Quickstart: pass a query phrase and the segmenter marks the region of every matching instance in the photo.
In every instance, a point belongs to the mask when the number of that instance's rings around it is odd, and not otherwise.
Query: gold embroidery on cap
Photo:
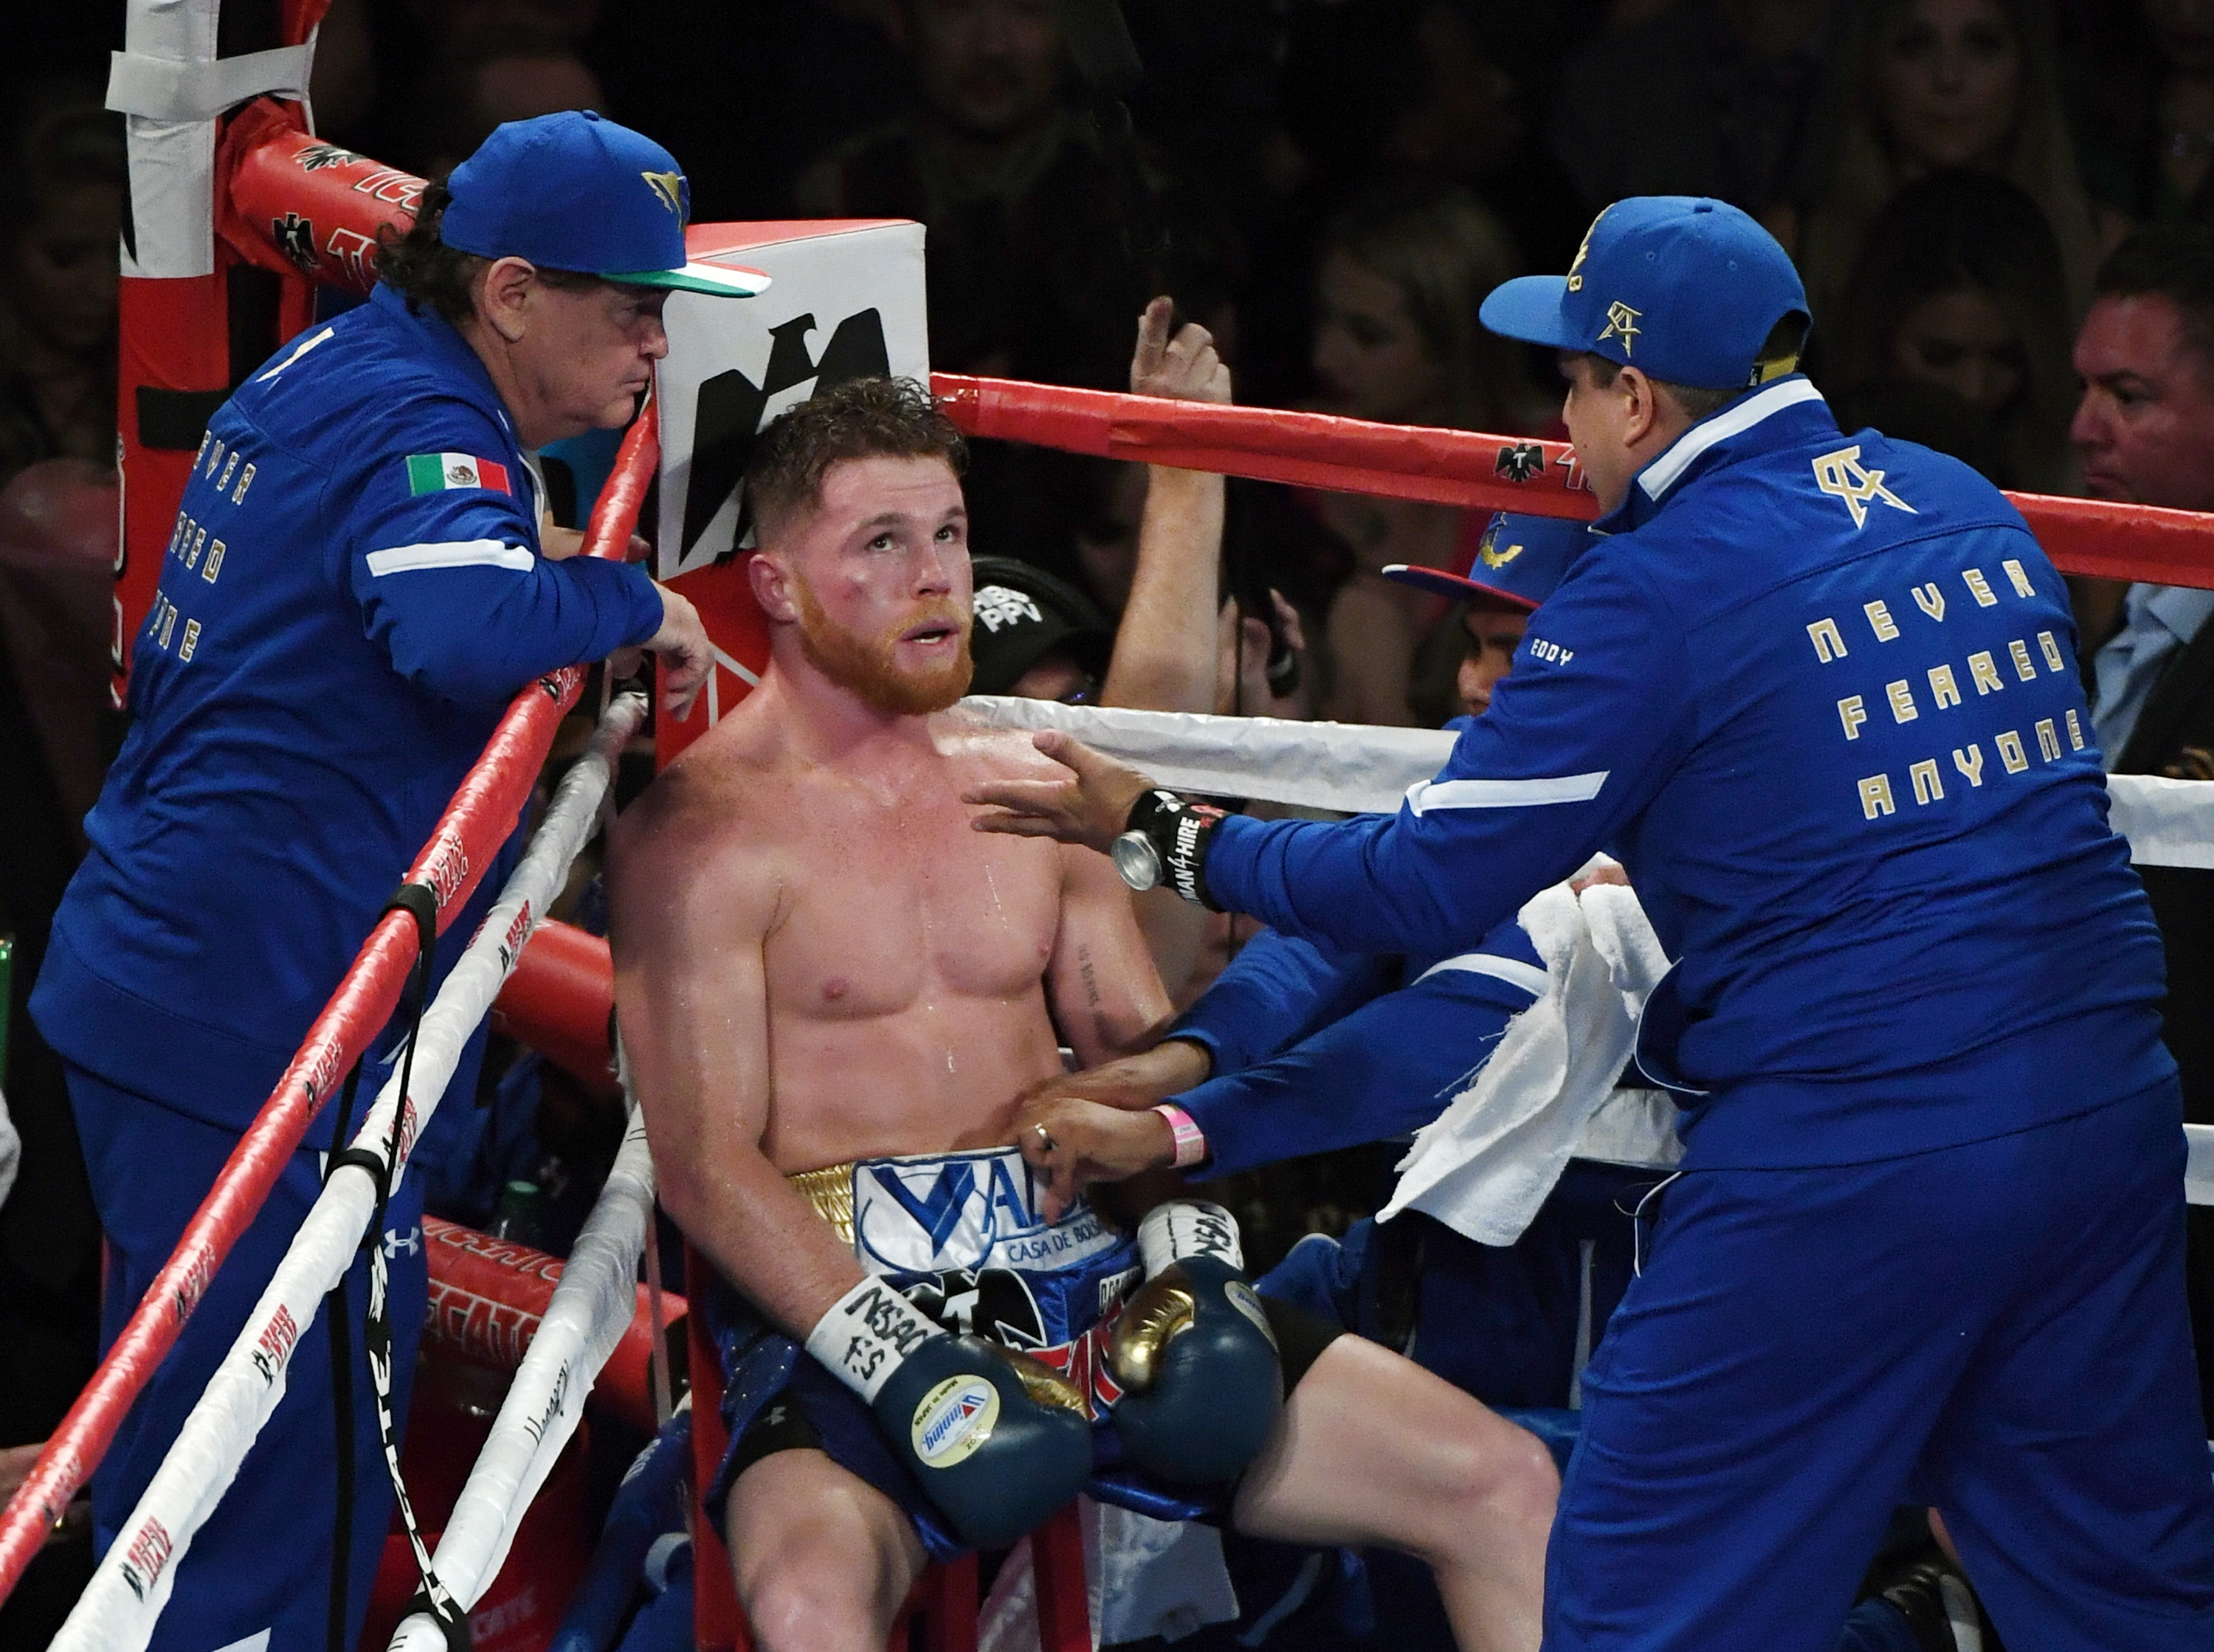
[[[1625,357],[1632,356],[1634,338],[1640,331],[1636,323],[1642,314],[1618,300],[1608,305],[1607,323],[1598,336],[1599,342],[1613,335],[1621,338]]]

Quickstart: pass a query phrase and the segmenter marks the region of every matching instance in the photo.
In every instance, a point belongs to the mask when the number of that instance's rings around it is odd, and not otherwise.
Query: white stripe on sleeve
[[[1436,809],[1515,808],[1587,802],[1597,796],[1611,771],[1600,771],[1579,775],[1516,780],[1476,779],[1416,783],[1406,794],[1407,803],[1418,816]]]
[[[1543,997],[1547,990],[1548,978],[1544,970],[1516,960],[1477,952],[1452,956],[1435,964],[1417,978],[1417,983],[1446,970],[1469,972],[1493,977],[1528,991],[1535,997]]]
[[[509,546],[495,539],[470,541],[422,544],[370,552],[366,559],[371,576],[378,577],[401,572],[472,566],[493,566],[526,573],[535,567],[537,558],[528,548]]]

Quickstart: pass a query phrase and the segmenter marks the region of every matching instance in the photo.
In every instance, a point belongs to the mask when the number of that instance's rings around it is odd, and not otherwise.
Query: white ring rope
[[[1003,728],[1063,730],[1172,789],[1251,798],[1351,813],[1397,812],[1410,787],[1431,780],[1443,768],[1458,736],[1446,731],[1070,705],[1022,698],[973,696],[961,704],[982,720]],[[2111,825],[2131,842],[2133,863],[2163,866],[2214,869],[2214,783],[2119,773],[2107,776]]]
[[[476,1604],[498,1576],[521,1521],[581,1417],[586,1395],[636,1312],[635,1280],[655,1200],[653,1168],[641,1116],[633,1104],[625,1139],[606,1184],[570,1254],[554,1295],[437,1545],[434,1559],[439,1580],[464,1610]],[[433,1616],[419,1612],[401,1621],[390,1641],[390,1652],[445,1652],[447,1641]]]
[[[52,1646],[49,1652],[143,1652],[194,1535],[233,1481],[240,1464],[284,1392],[286,1367],[301,1328],[310,1323],[352,1262],[376,1208],[376,1185],[366,1168],[346,1164],[333,1173],[242,1331]],[[400,1135],[395,1180],[450,1079],[462,1047],[482,1021],[521,950],[520,943],[563,886],[571,863],[595,829],[617,756],[645,715],[642,695],[619,696],[603,714],[587,752],[566,775],[541,827],[422,1021],[413,1065],[413,1119]],[[351,1145],[381,1153],[401,1101],[396,1067]]]
[[[1017,697],[970,696],[960,706],[997,728],[1033,730],[1053,728],[1070,733],[1104,754],[1141,769],[1159,783],[1168,788],[1354,813],[1396,812],[1411,784],[1433,778],[1443,766],[1458,737],[1449,731],[1080,706]]]
[[[1443,766],[1457,738],[1452,732],[1073,705],[1022,698],[971,696],[961,704],[986,723],[1011,729],[1061,729],[1174,789],[1359,813],[1394,812],[1411,786],[1432,778]],[[2111,825],[2131,842],[2133,863],[2152,865],[2214,869],[2214,783],[2124,774],[2107,776]],[[2195,1204],[2214,1205],[2214,1126],[2187,1125],[2186,1198]]]

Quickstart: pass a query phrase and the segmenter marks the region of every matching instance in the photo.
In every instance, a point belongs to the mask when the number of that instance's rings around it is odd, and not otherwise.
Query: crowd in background
[[[1078,73],[1050,0],[334,0],[317,44],[312,101],[322,137],[430,177],[442,176],[504,119],[589,107],[658,137],[687,168],[696,219],[906,216],[925,223],[933,366],[1095,388],[1129,388],[1135,318],[1159,293],[1210,332],[1240,402],[1508,434],[1560,435],[1556,364],[1477,326],[1483,295],[1512,274],[1566,270],[1595,210],[1630,193],[1709,193],[1756,214],[1799,261],[1815,318],[1807,367],[1849,430],[1866,424],[1954,454],[2007,488],[2077,491],[2071,348],[2101,260],[2135,224],[2214,222],[2214,4],[2161,0],[1124,0],[1144,78],[1122,101]],[[46,8],[0,81],[0,931],[16,941],[7,1093],[25,1138],[26,1175],[0,1216],[0,1444],[42,1437],[90,1368],[98,1244],[56,1069],[21,1010],[116,728],[107,708],[107,570],[115,517],[116,249],[127,212],[121,121],[100,108],[107,52],[121,45],[120,8]],[[1461,616],[1380,573],[1391,562],[1467,569],[1483,523],[1450,508],[1239,485],[1229,490],[1222,539],[1220,710],[1432,726],[1460,710]],[[969,478],[976,550],[1040,570],[1108,633],[1130,598],[1149,482],[1143,467],[982,443]],[[1391,1162],[1389,1151],[1289,1171],[1242,1194],[1257,1258],[1370,1207]],[[1199,936],[1187,999],[1239,937]]]

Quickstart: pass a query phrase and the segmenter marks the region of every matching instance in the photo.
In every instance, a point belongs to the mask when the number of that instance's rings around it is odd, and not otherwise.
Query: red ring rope
[[[933,374],[932,387],[965,434],[1017,440],[1096,455],[1231,474],[1319,489],[1381,495],[1464,507],[1589,520],[1598,508],[1566,443],[1435,428],[1378,424],[1317,413],[1209,405],[947,374]],[[2051,560],[2065,573],[2214,588],[2214,515],[2129,503],[2009,492]]]

